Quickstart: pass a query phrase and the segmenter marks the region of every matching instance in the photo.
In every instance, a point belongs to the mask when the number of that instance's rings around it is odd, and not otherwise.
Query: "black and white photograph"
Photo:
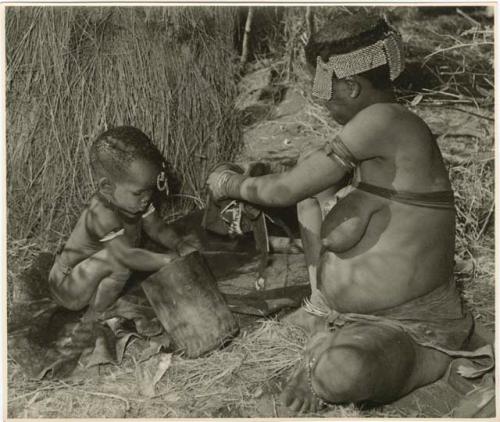
[[[495,418],[495,105],[494,64],[496,3],[263,3],[35,3],[3,3],[4,40],[5,167],[4,378],[3,419],[144,418]]]

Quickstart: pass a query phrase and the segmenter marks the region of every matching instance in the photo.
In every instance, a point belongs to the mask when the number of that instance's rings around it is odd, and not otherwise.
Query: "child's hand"
[[[179,243],[177,247],[177,251],[180,256],[184,256],[196,251],[199,249],[198,247],[189,241],[185,239],[182,239]]]
[[[174,252],[172,253],[165,253],[161,254],[163,255],[164,265],[168,264],[178,258],[180,254]]]

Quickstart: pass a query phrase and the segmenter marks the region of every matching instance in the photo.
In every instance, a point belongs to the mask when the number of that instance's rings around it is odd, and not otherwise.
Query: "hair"
[[[305,48],[305,54],[308,64],[315,68],[318,55],[325,62],[329,61],[330,56],[335,55],[348,53],[373,44],[379,40],[383,39],[391,30],[385,19],[378,14],[366,12],[359,12],[353,15],[348,15],[337,17],[335,21],[330,21],[318,31],[312,35]],[[385,64],[376,68],[357,74],[369,80],[376,89],[386,89],[392,86],[388,64]]]
[[[121,126],[110,129],[99,135],[90,148],[90,161],[93,174],[98,177],[108,177],[115,180],[126,175],[130,165],[135,159],[142,159],[160,168],[164,162],[160,152],[153,143],[150,138],[137,128],[130,126]]]

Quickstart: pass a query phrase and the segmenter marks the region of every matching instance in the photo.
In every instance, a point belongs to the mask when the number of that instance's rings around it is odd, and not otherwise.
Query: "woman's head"
[[[161,154],[148,137],[136,127],[123,126],[110,129],[101,134],[95,141],[91,147],[90,154],[90,160],[94,176],[98,181],[99,191],[124,211],[134,214],[143,211],[149,204],[153,193],[158,183],[158,178],[163,170],[163,160]]]
[[[352,81],[359,83],[357,88],[364,88],[364,93],[384,92],[392,90],[392,81],[402,72],[404,65],[400,36],[379,14],[366,12],[359,12],[352,15],[346,15],[328,23],[316,33],[312,35],[305,49],[305,53],[308,66],[314,74],[313,95],[325,101],[338,102],[343,100],[342,95],[349,92],[346,102],[350,104],[349,100],[353,86]],[[354,98],[356,103],[364,99],[355,92]]]

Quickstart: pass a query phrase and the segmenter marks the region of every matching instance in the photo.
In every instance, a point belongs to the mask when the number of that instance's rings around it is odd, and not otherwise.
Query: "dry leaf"
[[[171,365],[172,355],[171,353],[160,353],[153,356],[149,359],[136,365],[136,380],[138,385],[139,393],[144,396],[153,397],[156,395],[156,385]]]

